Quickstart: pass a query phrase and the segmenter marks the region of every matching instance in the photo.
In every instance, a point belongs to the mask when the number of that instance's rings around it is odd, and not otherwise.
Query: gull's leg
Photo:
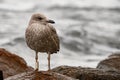
[[[39,69],[39,65],[38,56],[38,52],[36,50],[36,54],[35,58],[36,62],[36,66],[34,67],[36,67],[35,71],[38,71]]]
[[[51,70],[50,65],[50,57],[51,53],[49,51],[48,53],[48,71],[50,71]]]

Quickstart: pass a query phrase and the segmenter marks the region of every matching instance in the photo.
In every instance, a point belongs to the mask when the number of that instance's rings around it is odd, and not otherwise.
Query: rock
[[[3,80],[3,73],[0,69],[0,80]]]
[[[16,55],[9,52],[2,48],[0,48],[0,70],[4,71],[3,72],[4,79],[5,78],[21,73],[26,71],[30,71],[34,69],[28,66],[27,65],[27,64],[24,59]]]
[[[9,52],[4,49],[0,48],[0,70],[4,71],[3,72],[3,75],[5,79],[3,80],[120,80],[120,54],[113,54],[111,55],[106,59],[102,61],[98,64],[97,68],[76,67],[66,66],[60,66],[53,69],[52,70],[51,72],[45,71],[41,71],[37,72],[33,70],[34,69],[26,65],[28,64],[24,61],[24,59],[16,55]],[[2,80],[2,77],[0,77],[0,79],[1,80]],[[1,72],[0,76],[2,75],[2,73]]]
[[[107,57],[112,58],[116,58],[116,57],[120,58],[120,53],[114,53],[109,56]]]
[[[60,66],[58,67],[57,67],[53,69],[52,70],[52,71],[65,75],[76,79],[83,80],[120,80],[120,73],[114,72],[115,73],[111,72],[103,71],[104,70],[93,68],[88,68],[76,67],[64,66]]]
[[[53,72],[51,72],[45,71],[47,72],[43,71],[39,72],[32,71],[30,72],[26,72],[13,76],[6,79],[4,80],[78,80],[76,79],[75,79],[65,76],[64,75]]]
[[[120,53],[116,53],[111,55],[108,57],[108,58],[100,62],[97,67],[99,69],[101,69],[105,71],[113,71],[120,72]]]
[[[52,72],[43,71],[39,72],[35,72],[32,67],[27,66],[27,64],[24,59],[16,55],[9,52],[4,49],[0,48],[0,70],[2,70],[1,73],[2,73],[3,70],[3,75],[5,79],[4,80],[77,80],[72,78],[71,78],[58,73]],[[2,77],[3,79],[2,74],[1,74],[0,74],[1,78],[0,76],[0,80],[3,80]]]

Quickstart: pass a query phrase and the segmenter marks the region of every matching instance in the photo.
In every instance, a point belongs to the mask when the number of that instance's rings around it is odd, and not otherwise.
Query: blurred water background
[[[50,19],[52,19],[57,23],[54,25],[60,37],[61,47],[60,52],[57,54],[53,54],[52,57],[51,62],[51,66],[54,67],[61,65],[79,66],[90,67],[96,67],[97,63],[101,60],[105,58],[112,53],[119,52],[120,46],[120,0],[0,0],[0,47],[5,48],[14,53],[22,57],[27,61],[28,65],[35,67],[34,66],[34,58],[35,52],[29,49],[26,44],[25,41],[25,30],[28,24],[30,18],[32,14],[38,12],[42,13],[48,17]],[[39,54],[40,68],[41,69],[47,69],[47,54]]]

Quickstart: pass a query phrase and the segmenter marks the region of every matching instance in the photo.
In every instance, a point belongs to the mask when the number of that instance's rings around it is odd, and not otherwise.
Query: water
[[[56,24],[54,25],[57,31],[60,38],[61,46],[60,52],[58,54],[54,54],[52,55],[51,66],[54,67],[61,65],[79,66],[96,67],[97,63],[101,60],[106,58],[110,54],[115,52],[119,52],[120,46],[120,37],[119,39],[120,33],[120,4],[119,6],[120,2],[119,0],[70,0],[58,0],[60,1],[54,0],[42,0],[38,0],[34,1],[30,0],[11,0],[13,1],[7,0],[0,0],[0,47],[5,48],[10,51],[24,58],[30,66],[34,67],[34,51],[30,50],[26,45],[24,36],[26,27],[27,27],[30,17],[33,13],[39,12],[43,13],[51,19],[55,20]],[[46,70],[47,68],[47,54],[39,54],[40,68]]]

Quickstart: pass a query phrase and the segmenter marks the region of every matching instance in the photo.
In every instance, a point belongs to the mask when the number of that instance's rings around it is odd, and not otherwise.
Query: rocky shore
[[[109,56],[108,57],[108,58],[103,60],[99,62],[98,66],[95,68],[86,67],[82,67],[78,66],[79,67],[71,66],[59,66],[53,69],[50,72],[46,71],[42,71],[36,72],[32,67],[28,66],[24,59],[14,54],[9,52],[6,50],[2,48],[0,48],[0,80],[2,80],[3,77],[4,79],[5,80],[120,80],[120,53],[116,53]]]

